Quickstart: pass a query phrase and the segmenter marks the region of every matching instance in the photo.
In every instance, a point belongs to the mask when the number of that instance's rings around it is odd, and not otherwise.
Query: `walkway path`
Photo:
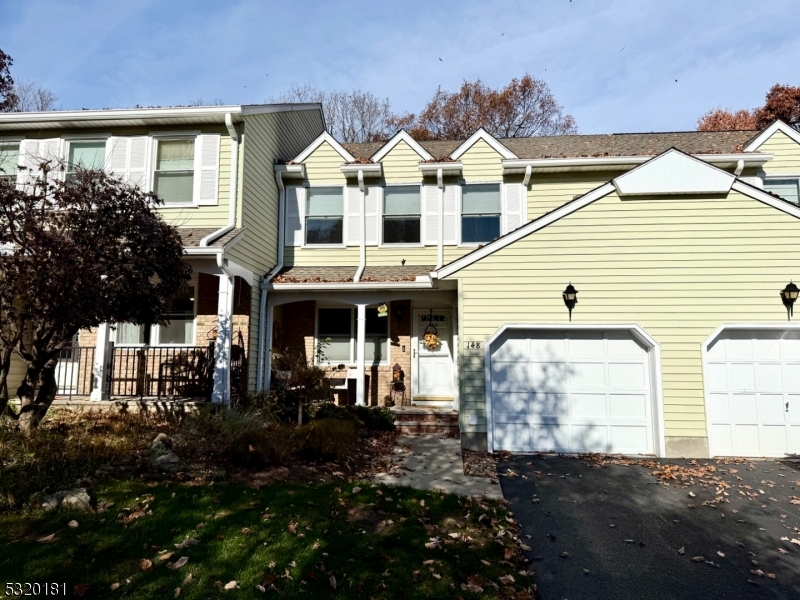
[[[422,435],[418,436],[399,437],[392,459],[392,466],[388,473],[380,473],[374,477],[373,482],[393,485],[404,485],[419,489],[439,491],[471,496],[484,496],[488,498],[502,499],[502,492],[499,484],[492,484],[489,478],[468,476],[464,474],[461,445],[459,439],[445,438],[436,435]]]

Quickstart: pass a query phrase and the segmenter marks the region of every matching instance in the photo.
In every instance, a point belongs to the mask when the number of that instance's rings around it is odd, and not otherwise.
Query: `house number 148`
[[[469,349],[480,349],[481,347],[481,342],[466,342],[466,348]]]

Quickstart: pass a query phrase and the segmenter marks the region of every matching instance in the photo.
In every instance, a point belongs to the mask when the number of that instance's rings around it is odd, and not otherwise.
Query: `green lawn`
[[[277,484],[256,490],[232,484],[145,483],[122,481],[96,488],[98,503],[115,503],[104,511],[93,514],[25,512],[0,514],[0,597],[7,582],[55,582],[66,585],[67,595],[89,598],[215,598],[254,598],[262,595],[256,586],[263,586],[267,597],[297,598],[528,598],[525,588],[532,585],[515,539],[514,530],[501,503],[475,501],[450,495],[367,484],[337,483]],[[174,547],[189,538],[198,542],[184,549]],[[480,593],[462,588],[468,582],[484,590]],[[180,558],[188,557],[186,565],[172,569]],[[355,484],[364,488],[354,494]]]

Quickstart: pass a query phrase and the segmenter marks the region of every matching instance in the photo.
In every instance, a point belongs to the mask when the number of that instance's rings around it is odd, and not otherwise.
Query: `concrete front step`
[[[395,421],[395,425],[402,435],[438,434],[450,434],[457,433],[459,429],[458,421],[442,420],[436,421]]]
[[[458,413],[454,412],[444,413],[436,413],[428,411],[414,412],[395,414],[395,422],[415,422],[419,423],[428,422],[446,422],[458,424]]]

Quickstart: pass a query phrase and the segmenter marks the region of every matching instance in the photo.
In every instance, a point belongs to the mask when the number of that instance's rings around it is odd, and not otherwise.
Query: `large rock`
[[[43,498],[42,505],[42,509],[50,511],[64,508],[87,512],[92,510],[91,499],[85,488],[73,488],[75,489],[64,490],[54,493]]]
[[[180,466],[182,461],[178,455],[173,452],[169,452],[169,453],[159,456],[152,461],[153,465],[158,468],[164,470],[175,470]]]
[[[151,444],[151,450],[160,450],[167,449],[172,447],[172,442],[170,438],[164,433],[159,433],[156,437]]]

